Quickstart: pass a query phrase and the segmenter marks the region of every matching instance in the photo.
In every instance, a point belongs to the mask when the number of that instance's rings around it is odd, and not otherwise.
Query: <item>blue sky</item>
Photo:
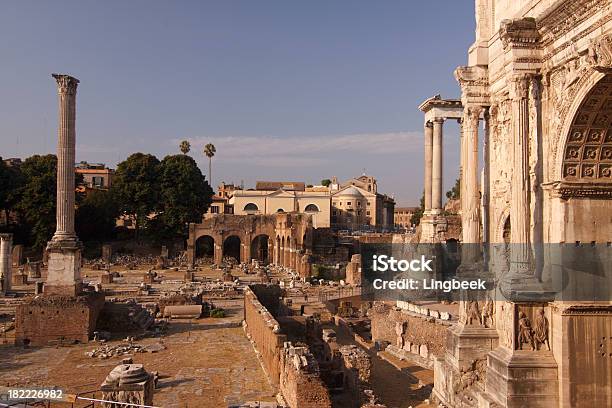
[[[0,73],[4,81],[0,101],[0,157],[26,157],[32,154],[54,152],[56,140],[57,104],[52,72],[69,73],[80,79],[77,107],[77,159],[114,165],[132,152],[143,151],[162,157],[178,152],[178,141],[187,138],[204,174],[208,165],[201,153],[203,145],[211,141],[218,148],[213,163],[213,182],[244,182],[247,187],[262,179],[302,180],[313,184],[334,175],[343,180],[366,172],[379,178],[379,190],[394,196],[400,205],[416,204],[422,192],[423,165],[422,114],[417,108],[424,99],[440,92],[443,97],[459,97],[459,89],[452,75],[455,66],[466,64],[466,52],[474,37],[474,2],[470,0],[421,1],[411,0],[306,0],[140,1],[3,1],[0,16]],[[445,129],[445,188],[450,188],[458,174],[458,125],[448,122]]]

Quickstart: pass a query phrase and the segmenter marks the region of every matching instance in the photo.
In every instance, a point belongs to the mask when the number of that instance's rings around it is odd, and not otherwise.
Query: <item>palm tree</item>
[[[179,146],[180,150],[183,154],[187,154],[190,150],[191,147],[189,141],[185,140],[181,141]]]
[[[212,158],[215,154],[216,153],[216,149],[214,145],[211,143],[209,143],[205,145],[203,153],[209,158],[209,182],[212,187],[212,172],[211,168]]]

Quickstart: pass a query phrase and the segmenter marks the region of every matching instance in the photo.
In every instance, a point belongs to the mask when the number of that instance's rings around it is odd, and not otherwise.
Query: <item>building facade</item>
[[[591,407],[612,405],[612,360],[610,356],[612,325],[609,267],[592,267],[600,273],[579,278],[577,266],[568,271],[566,242],[576,249],[588,243],[594,253],[580,261],[596,263],[602,254],[595,251],[612,243],[612,33],[611,0],[476,0],[476,39],[468,51],[468,65],[457,68],[455,75],[461,89],[461,202],[462,240],[464,244],[490,244],[488,271],[498,277],[500,284],[489,300],[461,300],[459,323],[450,330],[446,355],[435,361],[434,395],[444,406],[517,407]],[[425,160],[441,158],[442,126],[446,118],[442,114],[425,123]],[[607,294],[607,298],[570,295],[559,296],[551,289],[562,276],[577,287]],[[458,274],[473,276],[483,272],[473,250],[464,252]],[[466,385],[463,380],[471,370],[478,380]],[[501,252],[490,246],[506,242]]]
[[[420,209],[417,207],[396,207],[394,210],[394,225],[399,228],[408,229],[412,227],[412,216]]]
[[[86,188],[99,189],[108,189],[111,187],[114,174],[114,170],[106,167],[103,163],[95,163],[79,162],[75,167],[75,173],[83,176],[83,184]]]

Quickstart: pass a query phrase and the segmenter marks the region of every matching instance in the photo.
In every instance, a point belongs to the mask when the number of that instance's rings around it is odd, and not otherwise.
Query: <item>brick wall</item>
[[[16,313],[15,344],[19,345],[28,344],[35,346],[41,346],[46,345],[50,342],[59,341],[68,342],[75,341],[86,343],[93,334],[99,314],[104,305],[104,295],[100,293],[93,293],[76,297],[43,296],[17,306]]]

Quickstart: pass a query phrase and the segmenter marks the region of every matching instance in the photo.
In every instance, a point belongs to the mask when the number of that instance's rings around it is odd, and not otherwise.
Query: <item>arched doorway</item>
[[[255,259],[261,263],[265,264],[269,263],[269,258],[268,247],[269,239],[268,235],[260,234],[253,239],[251,243],[251,259]]]
[[[214,238],[209,235],[205,235],[200,237],[196,240],[195,249],[195,254],[196,258],[214,258]]]
[[[223,244],[223,258],[233,258],[236,262],[241,263],[241,258],[240,254],[241,252],[241,242],[239,236],[233,235],[226,238]]]

